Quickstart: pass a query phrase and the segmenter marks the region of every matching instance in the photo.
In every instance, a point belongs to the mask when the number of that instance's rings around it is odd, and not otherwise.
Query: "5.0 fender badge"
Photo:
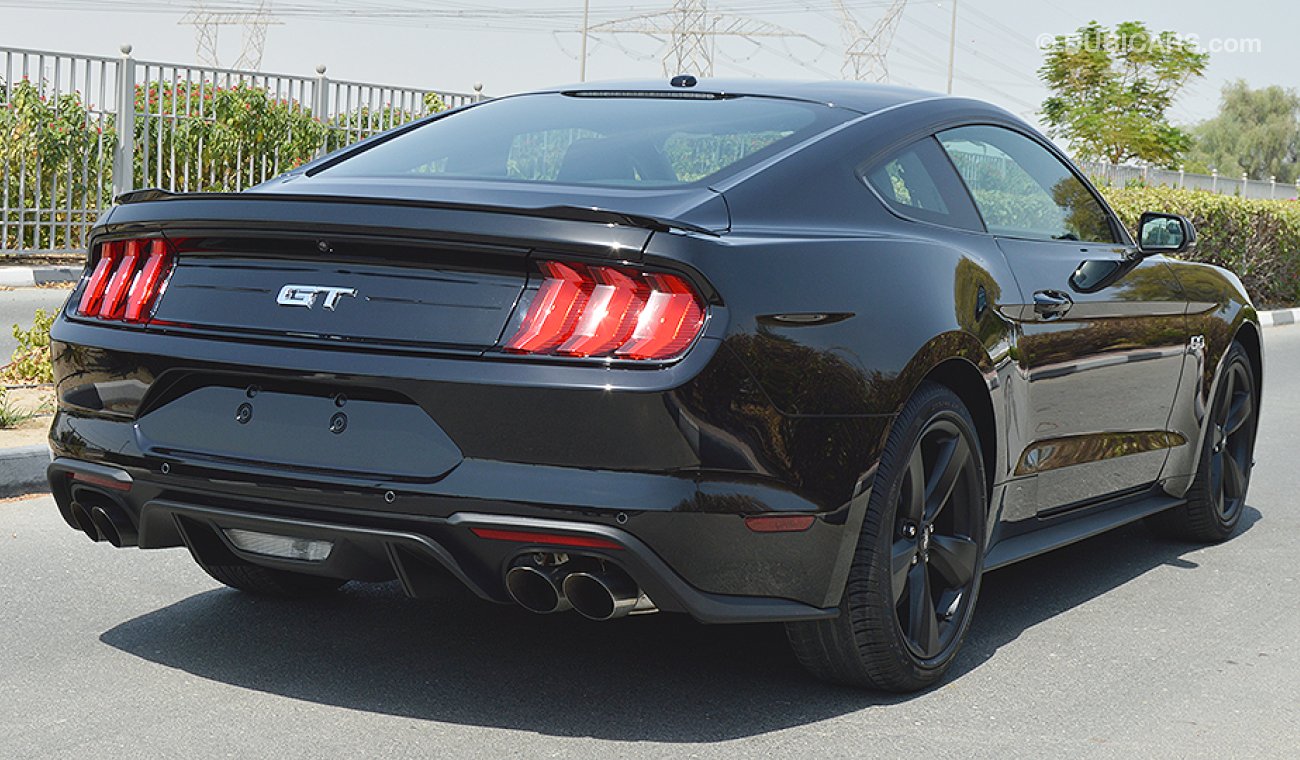
[[[277,303],[282,306],[296,306],[310,309],[314,307],[318,296],[323,296],[322,303],[324,309],[333,311],[342,297],[354,297],[358,294],[355,288],[350,288],[308,285],[287,284],[281,288],[276,299]]]

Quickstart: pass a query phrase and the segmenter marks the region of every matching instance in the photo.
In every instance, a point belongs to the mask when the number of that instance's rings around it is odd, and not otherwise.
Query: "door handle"
[[[1072,299],[1064,292],[1053,290],[1043,290],[1033,293],[1034,309],[1038,315],[1049,318],[1061,317],[1068,312],[1073,305]]]

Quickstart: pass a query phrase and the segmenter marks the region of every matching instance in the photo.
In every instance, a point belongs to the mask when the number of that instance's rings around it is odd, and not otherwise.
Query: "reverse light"
[[[509,353],[579,357],[605,357],[636,360],[660,360],[676,358],[690,346],[704,327],[705,306],[686,278],[668,273],[644,273],[627,268],[542,260],[539,265],[543,278],[516,331],[503,347]]]
[[[228,528],[223,530],[230,542],[243,551],[259,555],[310,562],[322,562],[330,556],[333,546],[332,541],[309,539],[272,534],[242,529]]]
[[[149,321],[157,301],[174,266],[175,257],[171,245],[163,238],[148,238],[102,243],[98,260],[87,281],[77,308],[78,316],[133,323],[143,323]]]

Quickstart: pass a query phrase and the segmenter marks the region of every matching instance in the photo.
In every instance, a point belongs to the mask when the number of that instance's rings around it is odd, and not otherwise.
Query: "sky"
[[[327,64],[329,77],[349,80],[467,92],[478,82],[492,96],[578,80],[582,0],[423,0],[269,0],[277,22],[268,28],[262,69],[279,73],[310,76],[318,64]],[[1300,25],[1300,3],[1295,0],[1190,0],[1091,0],[1086,4],[1069,0],[955,0],[958,4],[955,93],[992,101],[1032,121],[1046,93],[1035,73],[1042,59],[1037,40],[1072,30],[1092,19],[1107,25],[1140,19],[1153,28],[1193,36],[1211,55],[1207,76],[1188,87],[1171,112],[1176,122],[1188,124],[1214,116],[1223,83],[1240,78],[1255,87],[1275,84],[1300,89],[1300,67],[1293,38]],[[120,45],[130,43],[139,59],[183,63],[196,61],[195,28],[179,23],[198,0],[0,0],[0,46],[116,56]],[[714,56],[716,76],[815,79],[840,78],[845,36],[836,0],[709,0],[709,11],[776,24],[802,36],[763,38],[760,44],[734,37],[717,38]],[[909,1],[887,57],[891,82],[937,91],[946,89],[951,0]],[[590,39],[587,80],[660,77],[665,41],[640,34],[595,34]],[[672,0],[590,0],[591,23],[654,13],[672,6]],[[846,0],[858,25],[869,29],[892,0]],[[222,63],[233,64],[242,44],[240,27],[224,27],[219,38]],[[258,0],[206,0],[221,7],[256,7]],[[411,8],[441,13],[441,18],[411,18]],[[348,13],[364,6],[366,18]],[[374,19],[380,9],[398,12]]]

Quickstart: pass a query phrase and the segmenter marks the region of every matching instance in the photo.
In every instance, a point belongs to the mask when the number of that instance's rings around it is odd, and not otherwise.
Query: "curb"
[[[1300,323],[1300,308],[1278,310],[1258,312],[1261,327],[1267,327],[1280,326]]]
[[[37,267],[15,266],[0,266],[0,286],[13,287],[32,287],[43,284],[76,282],[81,276],[82,268],[49,266]]]
[[[51,452],[46,444],[0,449],[0,497],[6,497],[48,491],[49,486],[46,476],[46,470],[52,459]]]

